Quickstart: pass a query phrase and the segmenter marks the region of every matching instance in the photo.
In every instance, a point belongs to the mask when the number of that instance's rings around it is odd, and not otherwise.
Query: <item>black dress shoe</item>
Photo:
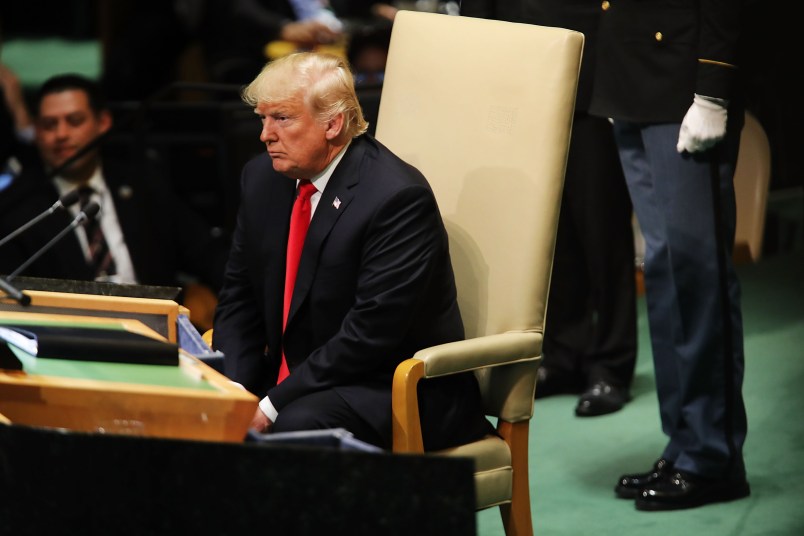
[[[535,393],[535,398],[537,399],[560,394],[576,394],[581,393],[583,389],[584,379],[580,376],[542,366],[537,373],[537,381]]]
[[[747,481],[743,478],[735,480],[731,479],[708,479],[687,473],[681,472],[676,472],[668,477],[657,481],[640,491],[635,502],[636,509],[644,511],[659,511],[676,510],[692,508],[712,503],[730,501],[750,496],[750,487]]]
[[[621,476],[615,489],[616,497],[627,499],[633,499],[637,497],[642,490],[655,484],[661,479],[668,478],[672,475],[673,463],[663,458],[656,461],[651,471],[645,473],[631,474]]]
[[[602,380],[597,382],[590,388],[582,394],[575,409],[575,414],[580,417],[598,416],[615,412],[620,410],[630,398],[626,391],[616,387]]]

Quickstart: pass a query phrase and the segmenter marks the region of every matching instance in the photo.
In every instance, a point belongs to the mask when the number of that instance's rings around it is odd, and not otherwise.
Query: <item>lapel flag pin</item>
[[[332,204],[335,209],[339,209],[341,202],[339,198],[337,197],[336,196]]]

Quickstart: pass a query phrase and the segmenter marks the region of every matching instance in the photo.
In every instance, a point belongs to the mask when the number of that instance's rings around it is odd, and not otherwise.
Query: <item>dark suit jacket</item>
[[[460,15],[465,16],[491,19],[515,22],[521,22],[523,6],[521,5],[529,0],[463,0],[460,4]]]
[[[226,375],[261,397],[267,394],[278,411],[298,397],[324,389],[333,389],[391,445],[391,381],[395,366],[421,348],[464,338],[446,235],[433,194],[424,177],[366,134],[354,140],[326,186],[313,217],[303,249],[286,330],[282,335],[282,309],[287,235],[297,182],[274,171],[267,153],[248,162],[242,174],[241,206],[224,284],[215,318],[214,346],[224,352]],[[437,381],[421,390],[426,449],[475,438],[489,430],[480,410],[477,386],[472,374]],[[283,345],[291,374],[281,385],[274,386]]]
[[[220,288],[227,254],[228,242],[224,237],[214,237],[209,226],[158,182],[129,176],[126,166],[108,159],[104,163],[104,177],[113,198],[117,215],[140,284],[178,286],[177,275],[180,270],[195,276],[213,288]],[[28,168],[18,180],[23,191],[16,194],[19,201],[14,208],[0,216],[0,236],[5,236],[51,206],[58,198],[58,191],[39,168]],[[87,265],[78,239],[73,231],[19,275],[81,280],[92,280],[94,276]],[[5,245],[0,253],[0,273],[9,274],[69,224],[72,218],[69,212],[61,210],[54,213]]]
[[[583,111],[588,111],[592,91],[594,68],[594,52],[596,48],[597,32],[601,9],[601,0],[522,0],[522,22],[574,30],[584,34],[584,46],[576,99],[576,110]]]
[[[694,94],[729,99],[737,109],[742,103],[737,100],[738,40],[741,17],[741,0],[708,1],[704,0],[613,0],[603,14],[599,30],[594,92],[590,109],[591,114],[634,122],[669,122],[680,123],[692,103]]]

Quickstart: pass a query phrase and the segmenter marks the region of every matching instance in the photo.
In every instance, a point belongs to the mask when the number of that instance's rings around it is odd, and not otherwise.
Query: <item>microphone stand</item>
[[[32,298],[14,286],[4,278],[0,277],[0,288],[9,298],[13,299],[23,306],[29,306]]]
[[[68,207],[78,201],[78,192],[76,188],[63,196],[59,199],[47,210],[41,213],[2,239],[0,239],[0,247],[40,221],[55,212],[56,210]]]
[[[15,300],[23,306],[28,306],[31,301],[30,297],[11,284],[11,281],[20,273],[47,251],[55,244],[79,225],[95,216],[101,208],[94,200],[72,220],[70,224],[61,231],[5,278],[0,277],[0,289],[7,294],[7,296]]]
[[[72,221],[68,226],[63,229],[55,236],[10,274],[5,278],[8,283],[37,259],[59,241],[68,233],[84,222],[89,220],[94,217],[100,209],[99,205],[93,201],[88,204],[85,209],[80,212]]]

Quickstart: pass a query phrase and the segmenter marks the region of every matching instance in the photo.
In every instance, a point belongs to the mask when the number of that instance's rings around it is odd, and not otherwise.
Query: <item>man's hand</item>
[[[255,414],[251,421],[250,428],[254,430],[259,433],[265,433],[269,432],[271,427],[272,427],[273,423],[262,411],[259,407],[256,410]]]
[[[372,4],[371,9],[372,14],[390,21],[394,20],[396,15],[399,11],[398,8],[388,3],[379,2]]]
[[[333,30],[327,25],[319,20],[310,20],[289,23],[284,26],[281,31],[280,36],[282,40],[289,41],[302,46],[314,46],[320,44],[330,44],[335,42],[341,37],[341,33]]]
[[[695,94],[693,103],[687,112],[682,122],[677,145],[677,150],[680,154],[685,151],[692,153],[704,151],[715,145],[725,136],[727,119],[727,101],[720,99],[716,99]]]
[[[18,77],[13,71],[3,64],[0,64],[0,87],[4,96],[5,104],[13,118],[16,130],[20,131],[31,126],[32,122],[30,118],[24,98],[22,87]]]

